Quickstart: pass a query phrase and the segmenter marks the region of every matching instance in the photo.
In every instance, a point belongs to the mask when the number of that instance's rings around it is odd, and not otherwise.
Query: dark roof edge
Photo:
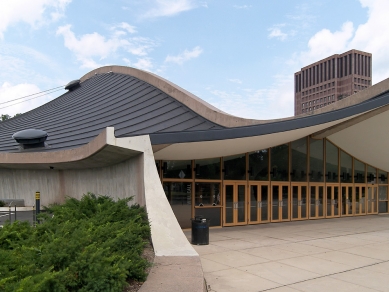
[[[315,115],[301,117],[290,120],[280,121],[257,125],[216,130],[201,131],[172,133],[158,133],[150,134],[150,137],[152,145],[165,144],[182,143],[206,141],[233,139],[255,136],[259,136],[274,133],[289,131],[318,125],[346,118],[366,112],[389,104],[389,92],[373,99],[365,102],[336,110]]]

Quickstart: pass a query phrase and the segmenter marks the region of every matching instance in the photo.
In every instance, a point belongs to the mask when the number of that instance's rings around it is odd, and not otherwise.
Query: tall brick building
[[[356,50],[351,50],[341,54],[336,54],[302,68],[294,74],[295,86],[295,115],[309,112],[335,102],[366,88],[371,86],[372,80],[372,54]]]

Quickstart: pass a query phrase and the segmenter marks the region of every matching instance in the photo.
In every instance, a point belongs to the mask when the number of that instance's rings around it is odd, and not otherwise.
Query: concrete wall
[[[41,204],[46,205],[63,202],[66,196],[77,198],[81,198],[83,194],[90,192],[103,195],[108,195],[114,198],[121,198],[134,196],[133,202],[144,206],[143,163],[143,154],[138,155],[126,161],[112,166],[106,167],[86,169],[62,170],[30,170],[8,169],[0,169],[0,199],[25,199],[25,206],[32,206],[35,202],[35,191],[41,191]]]
[[[106,130],[108,134],[103,142],[118,150],[132,149],[136,153],[140,153],[125,161],[114,165],[97,168],[50,170],[31,169],[27,170],[19,169],[0,169],[0,199],[24,199],[27,206],[33,206],[35,199],[35,191],[41,191],[41,204],[46,205],[57,202],[62,202],[66,196],[80,198],[89,191],[98,194],[108,195],[114,198],[121,198],[134,196],[133,202],[142,205],[146,205],[151,231],[151,239],[155,254],[154,265],[147,280],[142,287],[141,292],[164,291],[205,291],[203,272],[199,255],[188,242],[179,225],[163,190],[155,164],[155,160],[149,136],[142,136],[127,138],[115,138],[113,128]],[[61,156],[62,153],[56,153],[53,157]],[[116,154],[112,148],[110,153]],[[74,165],[80,165],[76,161]]]

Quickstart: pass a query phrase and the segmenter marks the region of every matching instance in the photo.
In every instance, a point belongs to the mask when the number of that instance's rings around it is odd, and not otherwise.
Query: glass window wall
[[[388,182],[388,173],[381,170],[379,170],[378,173],[378,183],[381,184],[387,184]]]
[[[270,179],[273,181],[288,181],[289,179],[289,146],[288,144],[284,144],[282,145],[276,146],[272,148],[271,149],[271,160]]]
[[[192,161],[190,160],[172,160],[170,161],[164,161],[162,166],[163,178],[182,179],[191,179],[192,177],[192,166],[191,168]]]
[[[323,167],[324,169],[324,157],[323,140],[309,139],[310,143],[310,160],[309,179],[312,182],[323,182],[324,180]]]
[[[220,162],[220,158],[213,158],[211,159],[207,159],[195,160],[195,178],[198,179],[220,179],[221,173]]]
[[[354,159],[354,182],[357,183],[365,183],[365,164],[360,161],[356,159]]]
[[[191,223],[190,219],[191,215],[191,207],[192,203],[191,202],[192,184],[184,182],[163,182],[163,188],[165,192],[166,196],[179,223],[182,228],[191,228]]]
[[[340,172],[341,182],[344,183],[352,183],[352,157],[348,154],[343,151],[341,151],[341,168]]]
[[[241,154],[239,155],[229,156],[223,158],[224,164],[224,179],[227,180],[245,180],[246,178],[246,156],[245,154]]]
[[[293,181],[300,182],[307,181],[307,138],[303,138],[298,140],[291,142],[291,155],[292,160],[291,179]]]
[[[388,211],[388,187],[386,186],[380,185],[378,188],[379,203],[378,208],[378,212],[381,213],[387,213]]]
[[[220,206],[221,202],[220,185],[220,183],[202,183],[199,182],[195,183],[195,206],[203,207],[206,206]]]
[[[371,184],[373,184],[377,182],[377,169],[369,165],[367,167],[367,182]]]
[[[338,182],[339,180],[339,175],[338,177],[339,172],[338,167],[338,162],[339,156],[338,147],[337,147],[327,140],[326,141],[326,182]]]
[[[249,179],[252,180],[268,181],[269,179],[269,151],[268,149],[264,149],[262,150],[256,151],[249,153]]]

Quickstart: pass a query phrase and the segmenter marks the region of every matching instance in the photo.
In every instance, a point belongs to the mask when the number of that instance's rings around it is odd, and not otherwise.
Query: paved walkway
[[[232,291],[257,291],[288,292],[305,291],[309,292],[348,291],[356,292],[363,291],[389,291],[389,215],[371,215],[370,216],[315,220],[219,228],[210,230],[210,244],[205,246],[194,246],[200,255],[205,277],[209,291],[223,292]],[[184,231],[190,241],[191,230]]]

